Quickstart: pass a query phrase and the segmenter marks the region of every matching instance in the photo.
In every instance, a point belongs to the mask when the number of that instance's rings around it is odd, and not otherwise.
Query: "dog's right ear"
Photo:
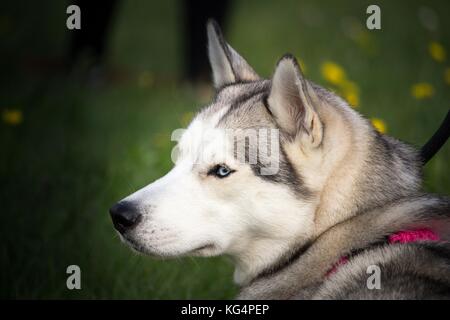
[[[315,147],[320,146],[323,136],[323,126],[316,109],[321,103],[321,102],[310,83],[306,80],[295,58],[291,55],[285,55],[278,63],[272,79],[272,83],[270,93],[267,99],[269,109],[274,117],[280,128],[286,133],[293,138],[300,136],[303,143]]]
[[[252,81],[260,79],[260,78],[250,66],[231,46],[226,43],[223,37],[219,25],[213,20],[209,20],[207,25],[208,51],[209,59],[212,69],[214,85],[217,88],[240,81]]]

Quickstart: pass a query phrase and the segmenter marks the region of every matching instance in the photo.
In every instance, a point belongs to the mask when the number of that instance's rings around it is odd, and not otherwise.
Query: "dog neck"
[[[306,247],[335,225],[375,208],[380,207],[401,198],[416,194],[420,184],[420,162],[415,151],[406,145],[394,139],[379,135],[370,125],[367,121],[351,110],[339,112],[336,108],[334,112],[328,112],[333,119],[325,119],[325,124],[329,139],[324,142],[326,148],[331,148],[326,152],[328,158],[323,161],[316,161],[321,165],[305,168],[305,163],[311,163],[310,159],[294,158],[294,145],[287,147],[288,155],[293,163],[303,169],[301,173],[317,195],[312,213],[314,217],[314,227],[312,232],[301,230],[301,236],[283,240],[266,238],[253,241],[244,252],[236,256],[235,282],[242,285],[247,283],[259,275],[276,270],[302,253]]]
[[[257,278],[273,273],[287,265],[293,261],[309,248],[309,242],[305,239],[298,239],[294,242],[285,240],[261,239],[253,242],[250,248],[245,251],[245,254],[240,254],[233,257],[235,263],[234,282],[237,284],[242,286],[247,284]]]
[[[414,230],[426,228],[427,235],[414,235],[413,240],[421,239],[434,240],[440,238],[447,241],[444,235],[448,235],[448,205],[447,200],[427,195],[418,196],[405,198],[348,219],[330,228],[286,264],[272,272],[262,273],[250,281],[243,287],[238,299],[288,299],[293,297],[309,299],[314,292],[314,286],[319,285],[326,280],[326,276],[330,269],[341,258],[357,250],[364,249],[390,235],[388,242],[397,242],[404,243],[411,242],[411,234],[398,231],[403,230]],[[438,219],[439,223],[434,222]]]
[[[333,108],[334,112],[326,112],[329,116],[325,125],[328,131],[327,141],[329,148],[325,154],[329,160],[324,159],[316,170],[312,171],[315,176],[317,172],[323,171],[322,184],[317,185],[319,197],[315,214],[315,238],[335,225],[352,217],[401,198],[417,194],[421,184],[421,162],[417,151],[406,144],[388,136],[379,134],[368,121],[349,108]]]

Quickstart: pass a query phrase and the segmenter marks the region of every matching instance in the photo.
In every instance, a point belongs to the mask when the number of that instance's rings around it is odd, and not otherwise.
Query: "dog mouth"
[[[121,237],[122,241],[130,247],[135,251],[139,253],[146,253],[147,255],[147,250],[141,245],[132,239],[131,239],[128,237],[121,235]]]
[[[194,254],[199,253],[201,253],[203,251],[213,251],[215,249],[215,245],[211,243],[209,243],[200,246],[190,251],[190,253]]]
[[[185,252],[167,253],[158,249],[154,247],[149,248],[139,243],[133,239],[125,236],[121,236],[123,242],[130,246],[133,250],[139,253],[147,255],[153,257],[168,257],[185,256],[192,255],[196,256],[211,253],[215,251],[216,247],[213,243],[206,243]]]

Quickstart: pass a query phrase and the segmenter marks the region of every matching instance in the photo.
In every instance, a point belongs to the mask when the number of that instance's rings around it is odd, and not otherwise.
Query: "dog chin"
[[[139,254],[143,254],[149,256],[153,258],[173,258],[183,256],[189,256],[206,257],[219,255],[220,253],[219,247],[211,243],[210,243],[195,247],[194,249],[168,250],[163,250],[153,247],[148,247],[139,243],[133,239],[120,235],[122,242],[128,245],[135,252]]]
[[[220,249],[215,244],[209,243],[211,244],[206,244],[196,248],[196,249],[190,251],[189,254],[191,256],[206,257],[219,255],[220,253]]]

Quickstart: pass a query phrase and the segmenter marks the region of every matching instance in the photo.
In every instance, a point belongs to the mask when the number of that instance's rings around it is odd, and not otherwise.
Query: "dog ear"
[[[209,59],[212,69],[213,79],[215,88],[219,88],[224,85],[234,83],[240,81],[252,81],[260,79],[256,73],[244,59],[229,45],[225,41],[223,37],[219,25],[213,20],[209,20],[207,26],[208,48]]]
[[[320,101],[313,88],[304,77],[296,60],[292,55],[285,55],[278,63],[272,79],[272,83],[270,93],[267,100],[268,106],[281,130],[294,139],[299,134],[303,142],[304,141],[315,147],[319,146],[322,140],[323,130],[321,121],[316,111],[316,109]]]

